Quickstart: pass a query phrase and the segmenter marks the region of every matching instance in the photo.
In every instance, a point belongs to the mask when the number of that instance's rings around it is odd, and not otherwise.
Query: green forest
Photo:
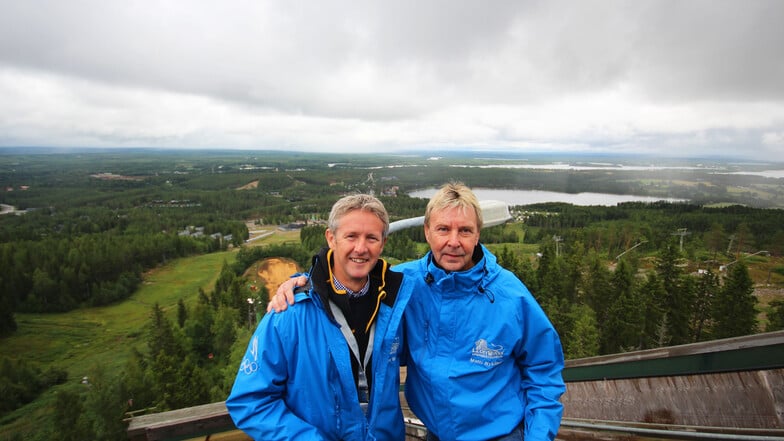
[[[393,220],[422,216],[427,201],[406,194],[456,179],[475,187],[574,192],[581,191],[685,199],[689,202],[622,203],[616,206],[582,206],[554,203],[510,207],[514,221],[482,231],[481,240],[529,287],[561,335],[566,357],[571,359],[751,334],[784,328],[784,180],[678,169],[650,172],[484,168],[511,158],[457,156],[438,159],[414,156],[336,155],[273,152],[141,150],[42,152],[0,151],[0,202],[7,213],[0,216],[0,387],[5,398],[0,408],[0,440],[43,439],[123,439],[127,415],[175,409],[225,400],[253,327],[266,307],[267,293],[245,275],[255,263],[269,257],[289,257],[306,269],[312,253],[325,244],[323,222],[336,198],[351,192],[373,192],[384,202]],[[51,318],[70,317],[57,328],[66,336],[79,315],[105,308],[132,308],[145,318],[125,330],[110,362],[66,370],[57,355],[29,357],[24,351],[31,325]],[[141,301],[137,298],[155,272],[173,265],[181,270],[200,255],[220,258],[196,272],[214,274],[207,286],[176,288]],[[391,235],[383,254],[392,264],[416,258],[428,250],[420,227]],[[281,225],[297,229],[295,240],[249,240],[255,227],[275,230]]]

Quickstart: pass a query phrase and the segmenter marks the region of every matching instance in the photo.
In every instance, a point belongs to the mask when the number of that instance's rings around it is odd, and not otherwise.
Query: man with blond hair
[[[514,274],[498,265],[496,257],[479,242],[483,221],[481,208],[475,194],[463,184],[454,182],[440,188],[427,204],[424,222],[424,233],[431,250],[421,259],[396,266],[393,270],[402,272],[407,285],[413,285],[414,294],[405,310],[405,331],[407,354],[406,398],[412,410],[426,425],[429,440],[553,440],[558,432],[563,407],[559,400],[566,388],[561,375],[564,362],[559,336],[541,308],[526,287]]]

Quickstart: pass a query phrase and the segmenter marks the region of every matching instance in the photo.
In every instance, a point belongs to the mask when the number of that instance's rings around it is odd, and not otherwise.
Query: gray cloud
[[[722,152],[771,158],[784,152],[784,59],[780,54],[784,2],[775,0],[617,1],[470,1],[464,0],[335,2],[212,1],[0,1],[0,144],[208,146],[321,149],[408,148],[419,146],[496,146],[521,150],[558,149],[657,151],[674,154]]]

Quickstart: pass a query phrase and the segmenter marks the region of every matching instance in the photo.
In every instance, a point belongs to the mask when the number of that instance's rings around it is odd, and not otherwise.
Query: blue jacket
[[[414,293],[405,312],[405,334],[407,341],[407,375],[404,393],[412,410],[440,440],[484,440],[508,434],[523,421],[526,441],[553,440],[559,428],[563,407],[559,400],[566,389],[561,374],[564,362],[559,336],[541,308],[527,289],[514,274],[498,265],[495,257],[482,245],[475,250],[475,266],[465,271],[447,273],[432,262],[431,252],[419,260],[398,265],[394,269],[403,273],[407,285],[413,285]]]
[[[226,405],[236,426],[257,440],[404,440],[405,431],[399,399],[399,359],[402,354],[402,313],[411,293],[410,289],[399,288],[400,275],[388,271],[386,262],[380,260],[374,272],[380,277],[381,286],[394,301],[391,306],[383,302],[379,303],[371,365],[372,385],[367,418],[361,410],[352,371],[350,351],[337,323],[325,306],[323,287],[323,278],[318,284],[311,273],[313,287],[308,294],[300,293],[295,296],[295,303],[286,312],[266,314],[252,337]],[[390,279],[398,280],[396,284],[390,284]]]

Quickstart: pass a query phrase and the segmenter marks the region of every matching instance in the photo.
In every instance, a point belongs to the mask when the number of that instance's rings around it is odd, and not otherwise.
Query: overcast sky
[[[656,153],[665,156],[733,156],[756,160],[784,160],[784,1],[776,0],[471,1],[459,0],[332,1],[192,0],[0,0],[0,146],[49,146],[246,148],[346,152],[390,152],[415,149],[501,149],[520,152]]]

